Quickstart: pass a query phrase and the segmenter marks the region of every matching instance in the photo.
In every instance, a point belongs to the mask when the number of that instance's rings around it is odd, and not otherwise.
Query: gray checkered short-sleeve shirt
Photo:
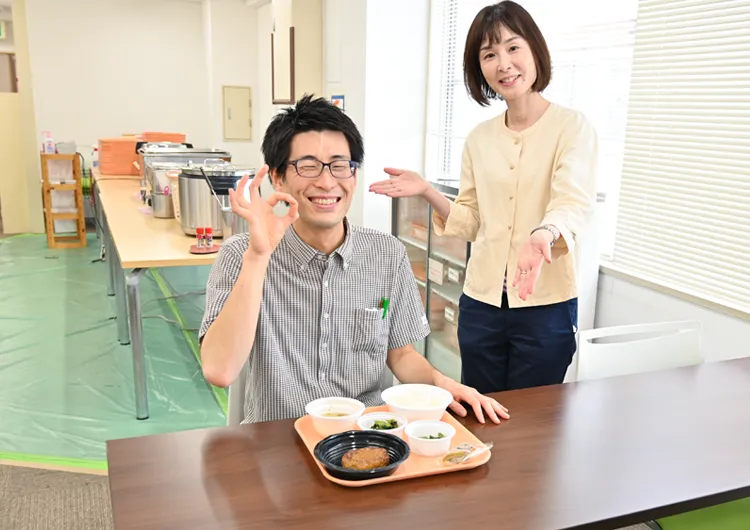
[[[385,369],[388,350],[414,343],[426,337],[430,330],[405,247],[392,235],[347,224],[347,233],[344,243],[328,257],[302,241],[291,226],[271,257],[266,276],[254,346],[249,354],[249,368],[245,402],[245,423],[302,417],[306,403],[321,397],[340,396],[357,398],[370,407],[380,404],[380,381]],[[239,275],[243,254],[248,246],[248,234],[233,236],[223,243],[209,276],[206,293],[206,309],[199,334],[202,338],[223,307]],[[389,305],[385,318],[379,307],[382,298],[389,298]]]

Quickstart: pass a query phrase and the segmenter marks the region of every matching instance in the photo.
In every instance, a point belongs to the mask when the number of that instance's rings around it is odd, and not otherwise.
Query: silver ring
[[[520,274],[524,275],[529,273],[527,272],[529,271],[520,271]]]

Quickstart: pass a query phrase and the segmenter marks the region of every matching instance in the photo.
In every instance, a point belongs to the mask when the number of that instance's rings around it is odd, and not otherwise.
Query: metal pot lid
[[[182,147],[157,147],[159,148],[146,149],[142,149],[139,153],[146,157],[148,156],[159,155],[157,156],[172,154],[184,154],[192,152],[193,150],[192,148]]]
[[[147,161],[146,166],[154,170],[180,170],[185,166],[185,162],[173,161],[172,162],[166,161]]]
[[[192,149],[192,144],[172,142],[145,142],[138,145],[137,150],[140,153],[161,153],[167,151],[182,151]]]
[[[171,157],[190,158],[202,162],[206,159],[212,159],[231,158],[231,153],[224,150],[209,148],[176,148],[162,148],[140,152],[145,158],[152,157]]]
[[[239,167],[226,163],[224,164],[191,164],[182,167],[182,175],[193,178],[203,178],[204,172],[207,177],[228,178],[240,178],[245,174],[255,175],[255,168],[245,167]]]

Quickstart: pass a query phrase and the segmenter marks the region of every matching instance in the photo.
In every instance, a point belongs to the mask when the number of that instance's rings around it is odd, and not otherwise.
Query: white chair
[[[227,426],[238,425],[244,420],[245,414],[245,395],[249,366],[249,362],[246,361],[237,378],[228,388],[228,399],[227,422]]]
[[[704,361],[701,350],[701,323],[696,321],[689,321],[625,326],[585,330],[580,332],[577,365],[577,381],[660,370],[698,364]]]

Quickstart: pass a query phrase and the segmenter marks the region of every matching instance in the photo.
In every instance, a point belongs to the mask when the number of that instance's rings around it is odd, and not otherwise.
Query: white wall
[[[271,50],[270,39],[273,23],[273,5],[269,2],[258,7],[256,11],[256,25],[255,29],[257,46],[257,58],[256,62],[257,76],[257,84],[254,113],[256,142],[258,153],[258,166],[262,165],[264,161],[260,150],[266,129],[273,116],[289,105],[273,105],[271,95]],[[265,197],[274,192],[268,178],[261,187],[261,192]],[[280,203],[275,210],[281,216],[287,209]],[[295,99],[299,99],[303,95],[297,82]],[[352,4],[361,0],[352,0]],[[325,10],[323,18],[325,25]],[[325,46],[325,33],[324,35],[324,48]]]
[[[344,95],[346,112],[359,127],[365,141],[365,161],[349,216],[353,223],[390,232],[391,199],[368,193],[369,184],[387,177],[382,170],[386,166],[403,167],[423,172],[429,13],[429,0],[324,0],[324,96]]]
[[[204,29],[209,29],[209,37],[206,46],[211,58],[208,64],[207,81],[210,105],[209,109],[210,133],[208,140],[210,147],[225,149],[232,153],[233,164],[237,165],[257,167],[260,157],[260,140],[265,129],[257,120],[257,109],[259,101],[258,79],[259,41],[255,35],[258,22],[257,9],[248,6],[240,0],[204,0]],[[223,92],[221,88],[226,86],[251,86],[255,110],[252,141],[223,141]]]
[[[195,144],[205,146],[210,140],[201,4],[193,2],[158,0],[26,0],[27,18],[37,131],[50,130],[56,141],[74,140],[81,146],[93,145],[100,137],[152,130],[182,132]]]
[[[270,37],[272,30],[272,5],[268,3],[256,9],[256,32],[255,36],[257,55],[256,65],[257,71],[257,90],[256,103],[254,111],[254,117],[256,124],[259,164],[263,162],[260,152],[263,136],[267,127],[276,111],[276,107],[271,104],[271,54]]]
[[[324,0],[323,11],[323,85],[324,97],[329,98],[333,95],[345,95],[345,112],[355,123],[363,135],[365,143],[365,168],[360,170],[357,188],[350,207],[349,218],[353,224],[364,225],[364,207],[367,190],[365,185],[367,166],[369,158],[368,139],[365,126],[365,71],[367,20],[367,0]]]
[[[271,105],[271,52],[270,37],[272,30],[272,5],[268,3],[256,9],[256,25],[257,59],[256,63],[257,73],[257,94],[254,112],[255,128],[254,133],[257,137],[258,167],[265,163],[260,150],[266,129],[272,118],[281,106]],[[261,193],[266,197],[274,192],[269,179],[266,179],[261,187]],[[286,208],[280,203],[276,208],[276,212],[281,216]]]
[[[602,272],[599,279],[596,320],[596,327],[604,327],[645,323],[685,320],[699,320],[702,324],[702,346],[704,355],[707,361],[716,361],[750,356],[750,351],[747,346],[747,339],[750,335],[750,322],[734,318],[729,316],[627,281]]]
[[[389,177],[383,171],[384,166],[409,169],[424,175],[424,153],[426,118],[429,29],[429,0],[368,0],[367,5],[365,112],[365,137],[367,156],[364,183],[363,224],[368,227],[391,232],[391,199],[366,192],[370,184]]]

